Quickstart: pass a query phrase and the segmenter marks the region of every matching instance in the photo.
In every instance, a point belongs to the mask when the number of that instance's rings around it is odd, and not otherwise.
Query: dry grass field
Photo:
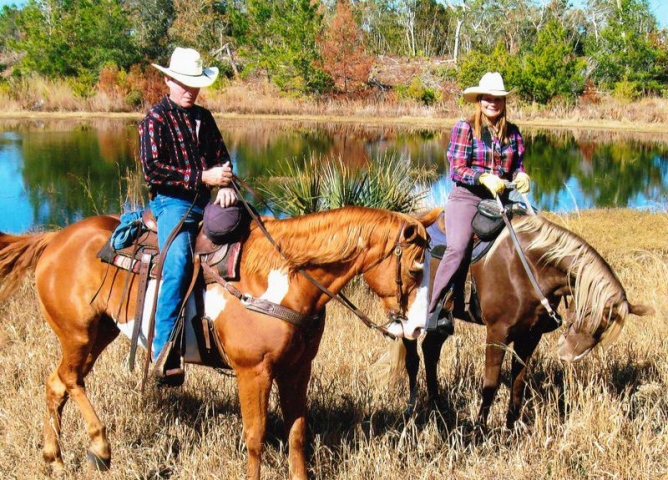
[[[274,85],[264,80],[226,83],[219,88],[203,90],[199,98],[200,103],[211,110],[217,117],[258,119],[283,121],[317,121],[329,123],[400,124],[412,126],[438,126],[471,115],[471,106],[462,100],[460,91],[444,84],[440,101],[426,107],[423,102],[408,98],[402,98],[394,91],[351,98],[328,97],[318,98],[293,97],[283,93]],[[646,133],[666,133],[668,129],[668,98],[651,97],[632,101],[602,93],[594,96],[584,96],[572,105],[565,105],[558,102],[549,105],[521,102],[516,96],[509,99],[510,118],[521,126],[550,127],[572,127],[580,129],[600,129]],[[141,105],[128,105],[122,89],[98,90],[94,95],[83,97],[76,95],[67,80],[31,77],[22,79],[12,79],[5,89],[0,88],[0,119],[57,118],[84,118],[93,116],[135,118],[140,119],[154,101],[166,92],[160,78],[157,90],[144,99]],[[409,70],[405,70],[401,79],[395,78],[391,85],[400,85],[413,79]],[[139,89],[146,91],[152,90],[146,86]]]
[[[458,323],[455,336],[444,344],[439,373],[445,401],[441,411],[428,410],[423,382],[418,410],[411,418],[403,415],[407,399],[406,381],[391,386],[378,384],[376,362],[392,343],[371,331],[333,302],[329,306],[325,335],[314,367],[309,396],[309,463],[311,478],[348,480],[357,479],[655,479],[668,477],[668,214],[618,210],[600,210],[553,218],[589,241],[612,265],[633,301],[654,306],[657,315],[629,321],[618,342],[605,352],[595,352],[575,365],[563,365],[556,356],[557,332],[546,336],[530,364],[526,407],[515,431],[504,429],[508,389],[502,385],[490,416],[490,433],[478,442],[471,434],[480,399],[484,344],[484,328]],[[88,441],[81,416],[71,401],[64,411],[62,443],[67,479],[218,479],[243,478],[246,459],[235,381],[231,375],[197,367],[189,368],[184,388],[139,393],[140,372],[130,373],[125,365],[130,345],[125,338],[117,340],[102,356],[87,381],[88,393],[106,426],[112,446],[112,469],[105,474],[89,471],[85,459]],[[49,474],[40,458],[45,407],[43,382],[60,357],[56,337],[40,316],[31,280],[0,309],[0,479],[48,478]],[[280,412],[272,395],[263,479],[287,478],[288,470]],[[376,304],[361,285],[351,285],[348,294],[362,309],[380,318]]]

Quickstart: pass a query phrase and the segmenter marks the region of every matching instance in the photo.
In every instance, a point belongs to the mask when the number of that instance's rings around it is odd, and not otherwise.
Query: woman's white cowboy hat
[[[478,86],[474,87],[470,87],[464,90],[463,96],[466,101],[473,102],[477,102],[479,95],[491,95],[497,97],[504,97],[512,93],[514,89],[507,91],[505,89],[504,82],[499,72],[487,72],[481,79]]]
[[[203,68],[200,54],[195,49],[176,47],[171,57],[169,67],[166,68],[156,64],[151,64],[156,68],[168,76],[176,80],[186,86],[194,88],[201,88],[210,86],[217,78],[219,71],[217,67]]]

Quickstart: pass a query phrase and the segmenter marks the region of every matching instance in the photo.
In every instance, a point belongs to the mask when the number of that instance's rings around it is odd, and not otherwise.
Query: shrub
[[[642,88],[638,82],[623,80],[614,84],[613,96],[618,99],[623,100],[635,100],[641,97],[642,93]]]
[[[260,189],[266,196],[268,201],[279,213],[290,216],[299,215],[351,205],[371,207],[408,213],[418,210],[426,194],[426,188],[421,187],[422,175],[414,172],[409,162],[405,158],[394,156],[373,160],[366,168],[350,168],[341,158],[333,159],[324,159],[316,156],[312,156],[302,161],[295,159],[280,164],[281,172],[272,172],[271,177],[260,181]]]
[[[143,93],[139,90],[133,88],[125,97],[125,103],[129,106],[134,109],[138,109],[142,107],[143,103]]]
[[[412,80],[410,85],[398,87],[398,90],[400,98],[408,98],[422,103],[427,106],[432,105],[441,99],[441,92],[433,88],[426,86],[420,77],[416,76]]]

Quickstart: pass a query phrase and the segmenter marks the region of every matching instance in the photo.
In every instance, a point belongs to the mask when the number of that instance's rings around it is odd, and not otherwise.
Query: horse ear
[[[634,305],[629,303],[629,313],[639,316],[653,315],[655,312],[654,308],[642,304]]]
[[[439,215],[443,212],[443,208],[438,207],[423,213],[415,218],[426,228],[430,226],[437,221]]]

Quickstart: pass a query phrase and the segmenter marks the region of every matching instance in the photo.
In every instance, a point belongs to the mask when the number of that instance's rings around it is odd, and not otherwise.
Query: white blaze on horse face
[[[422,281],[417,289],[415,297],[407,312],[407,320],[404,324],[405,337],[409,339],[417,339],[421,334],[426,326],[426,321],[430,298],[430,271],[429,267],[430,263],[430,256],[428,251],[425,256],[425,262],[421,264],[416,263],[415,268],[422,270]]]
[[[425,256],[425,260],[423,264],[415,263],[414,268],[417,270],[422,270],[422,280],[417,290],[413,301],[409,306],[407,314],[407,320],[403,322],[395,322],[387,328],[395,336],[413,340],[418,338],[422,333],[426,325],[426,320],[430,298],[430,267],[430,256],[428,251]]]
[[[268,285],[267,290],[259,297],[261,298],[275,303],[280,304],[287,294],[289,289],[289,279],[286,272],[277,270],[272,270],[268,276]]]

